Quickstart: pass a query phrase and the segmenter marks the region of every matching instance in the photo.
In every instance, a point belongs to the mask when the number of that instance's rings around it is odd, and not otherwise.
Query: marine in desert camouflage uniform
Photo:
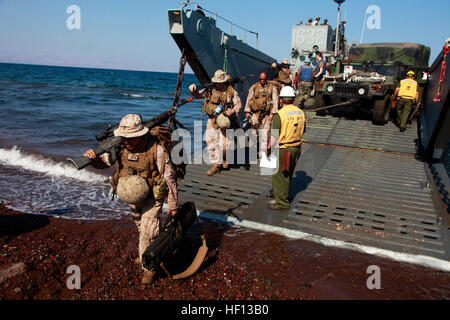
[[[246,118],[250,118],[250,123],[258,135],[258,130],[262,129],[260,138],[262,142],[261,146],[263,151],[267,150],[268,135],[273,117],[278,111],[279,96],[276,87],[267,82],[267,78],[268,76],[266,72],[261,72],[259,76],[259,82],[255,83],[249,90],[246,103],[244,110]]]
[[[202,115],[205,111],[209,118],[207,122],[206,134],[205,138],[209,155],[209,160],[212,165],[211,169],[207,171],[207,175],[213,175],[219,173],[221,168],[228,169],[229,165],[226,160],[227,151],[231,148],[231,140],[226,137],[226,129],[230,128],[234,128],[237,120],[237,116],[242,106],[241,101],[237,92],[227,80],[227,75],[221,70],[217,70],[211,80],[213,84],[213,88],[204,88],[199,91],[194,83],[189,86],[190,92],[195,99],[205,99],[202,108]],[[223,107],[223,111],[221,111],[222,117],[226,117],[230,118],[229,127],[219,126],[218,117],[215,111],[219,106]]]
[[[120,181],[120,179],[132,175],[137,175],[143,178],[148,184],[150,192],[146,197],[137,203],[129,203],[133,219],[137,227],[139,234],[139,240],[138,257],[135,262],[140,264],[142,255],[153,239],[155,239],[160,232],[161,224],[160,216],[161,216],[164,199],[159,195],[155,197],[153,190],[155,179],[159,177],[163,176],[167,185],[168,211],[169,215],[176,215],[178,206],[178,197],[176,177],[176,173],[168,153],[161,145],[157,143],[157,138],[154,132],[143,126],[140,116],[133,114],[129,114],[122,119],[119,125],[119,128],[114,131],[114,135],[123,137],[123,143],[117,157],[116,163],[116,171],[112,182],[114,191]],[[83,154],[93,160],[92,165],[97,168],[102,169],[115,165],[110,153],[105,153],[100,156],[96,156],[94,151],[90,149]],[[144,272],[142,279],[142,283],[147,284],[152,283],[156,271],[143,268]],[[140,192],[140,190],[135,190],[131,189],[130,192]]]

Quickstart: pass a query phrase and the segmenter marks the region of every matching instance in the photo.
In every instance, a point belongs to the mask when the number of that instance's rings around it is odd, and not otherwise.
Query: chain
[[[180,59],[180,65],[178,74],[177,79],[177,83],[174,94],[174,99],[172,107],[173,112],[171,117],[169,121],[169,128],[173,129],[175,125],[176,122],[175,115],[177,111],[179,100],[181,93],[182,84],[184,77],[185,63],[186,65],[186,58],[185,49],[182,50],[182,55]]]

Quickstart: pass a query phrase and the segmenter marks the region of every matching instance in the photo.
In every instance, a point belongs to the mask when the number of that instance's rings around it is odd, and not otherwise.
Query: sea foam
[[[109,179],[105,176],[84,170],[85,171],[79,171],[70,164],[63,163],[48,159],[38,155],[27,154],[21,150],[16,145],[10,149],[6,149],[0,148],[0,164],[7,166],[20,167],[26,170],[43,173],[48,175],[75,179],[81,181],[95,183],[103,183]]]

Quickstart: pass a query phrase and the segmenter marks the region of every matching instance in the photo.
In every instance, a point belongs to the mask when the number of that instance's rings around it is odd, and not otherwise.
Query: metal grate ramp
[[[401,133],[395,125],[391,122],[383,126],[373,125],[370,121],[364,120],[352,120],[330,116],[323,117],[317,116],[313,113],[307,111],[307,129],[304,136],[304,142],[310,142],[371,149],[401,153],[416,154],[417,126],[415,121],[411,124],[405,132]]]
[[[448,244],[441,228],[441,220],[436,214],[431,190],[423,163],[416,159],[395,154],[337,148],[328,159],[324,166],[306,189],[296,196],[290,213],[283,222],[287,227],[322,236],[401,252],[431,256],[448,260]]]
[[[210,167],[206,165],[189,165],[180,190],[180,199],[194,201],[199,210],[234,216],[241,221],[247,221],[299,231],[332,239],[394,251],[449,260],[450,256],[449,229],[447,219],[443,219],[441,204],[436,198],[436,193],[428,165],[415,156],[416,131],[412,128],[401,134],[392,123],[382,127],[373,125],[370,121],[314,116],[309,121],[302,154],[298,163],[291,187],[291,211],[275,211],[268,209],[268,193],[272,186],[271,176],[261,175],[259,165],[243,166],[209,177],[205,173]]]
[[[266,195],[271,188],[271,176],[260,175],[259,167],[256,165],[245,167],[233,168],[210,177],[206,175],[206,171],[211,167],[207,165],[193,165],[188,165],[186,177],[179,188],[180,197],[185,201],[194,201],[198,209],[213,212],[225,214],[240,214],[258,199]]]

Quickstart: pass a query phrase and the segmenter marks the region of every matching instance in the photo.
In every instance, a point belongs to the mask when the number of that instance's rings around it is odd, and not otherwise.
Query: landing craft
[[[268,194],[272,187],[270,176],[262,176],[256,166],[241,166],[211,177],[204,175],[208,165],[189,165],[183,184],[179,189],[181,199],[194,201],[201,217],[212,218],[246,227],[285,234],[286,236],[300,238],[331,246],[348,248],[397,260],[450,271],[450,230],[448,221],[450,184],[449,175],[450,167],[443,165],[450,162],[450,127],[449,98],[450,76],[445,67],[450,49],[446,44],[442,52],[431,68],[429,78],[424,81],[424,108],[417,123],[415,118],[403,134],[392,122],[377,126],[366,120],[357,119],[353,120],[328,115],[322,117],[306,110],[308,129],[303,137],[302,155],[297,164],[291,188],[291,209],[283,214],[277,214],[267,208]],[[197,5],[192,10],[186,7],[192,4],[187,0],[180,9],[169,10],[169,31],[180,49],[188,52],[188,62],[201,84],[207,85],[216,69],[226,70],[231,76],[244,79],[236,87],[244,103],[248,89],[262,70],[271,71],[270,66],[275,60],[232,35],[235,24],[230,23],[230,34],[220,30],[215,24],[220,15],[206,16],[209,11]],[[348,56],[346,49],[332,44],[331,29],[326,27],[293,28],[291,63],[295,70],[311,52],[318,48],[326,52],[330,70],[340,70]],[[312,30],[309,43],[299,41],[298,34],[307,34]],[[338,17],[343,0],[335,0],[338,5]],[[427,62],[415,66],[426,67]],[[430,162],[431,157],[439,162]]]
[[[212,17],[205,14],[209,10],[187,0],[180,9],[168,11],[170,33],[181,51],[185,50],[187,61],[201,84],[205,86],[211,83],[211,79],[217,69],[223,70],[234,79],[240,79],[234,85],[244,105],[249,88],[257,81],[260,72],[265,71],[269,74],[269,78],[273,78],[273,71],[270,66],[277,60],[248,45],[248,41],[252,36],[258,47],[258,33],[244,28],[229,21],[216,14]],[[222,19],[230,25],[230,34],[220,30],[216,25],[218,19]],[[240,40],[233,33],[237,28],[244,32],[245,38]]]

